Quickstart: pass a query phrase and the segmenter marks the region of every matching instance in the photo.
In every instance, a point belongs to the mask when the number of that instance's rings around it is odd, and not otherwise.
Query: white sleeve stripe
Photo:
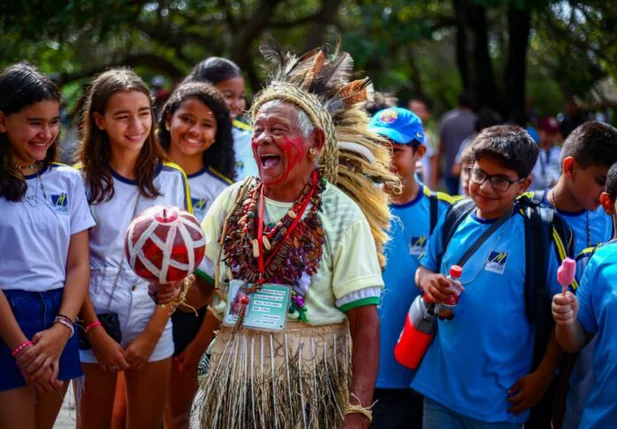
[[[354,291],[336,300],[336,306],[339,308],[350,303],[364,299],[369,298],[377,297],[378,298],[380,297],[382,288],[377,286],[378,287],[369,287]]]

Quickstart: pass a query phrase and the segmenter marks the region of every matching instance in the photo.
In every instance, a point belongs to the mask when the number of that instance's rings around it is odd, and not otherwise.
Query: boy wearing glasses
[[[446,249],[442,249],[444,222],[438,224],[416,273],[416,282],[428,297],[440,303],[452,295],[454,290],[445,274],[496,221],[499,226],[480,244],[473,256],[464,265],[460,281],[463,287],[452,320],[439,320],[437,332],[412,382],[412,388],[425,396],[424,429],[451,428],[521,428],[529,415],[529,409],[539,402],[552,380],[560,359],[553,337],[537,370],[531,372],[535,329],[526,316],[525,289],[525,221],[515,199],[526,191],[531,182],[530,175],[538,156],[538,146],[523,129],[511,126],[495,126],[483,130],[473,142],[470,151],[469,190],[475,209],[457,225]],[[546,284],[551,295],[560,291],[556,276],[558,265],[555,249],[551,244],[547,261]]]
[[[386,248],[387,267],[383,274],[385,286],[381,302],[378,308],[380,319],[380,351],[379,368],[374,399],[378,401],[373,411],[372,429],[407,427],[422,427],[422,397],[410,389],[413,371],[399,364],[394,357],[394,348],[405,321],[406,315],[412,302],[421,291],[412,284],[412,279],[433,227],[450,206],[453,200],[448,196],[440,193],[433,194],[415,178],[417,162],[425,155],[424,132],[421,120],[412,112],[406,109],[391,107],[378,112],[373,116],[369,125],[372,131],[388,139],[393,152],[392,169],[400,177],[402,186],[400,194],[392,192],[392,202],[390,209],[393,216],[390,232],[391,239]],[[431,227],[431,203],[434,204],[434,223]]]

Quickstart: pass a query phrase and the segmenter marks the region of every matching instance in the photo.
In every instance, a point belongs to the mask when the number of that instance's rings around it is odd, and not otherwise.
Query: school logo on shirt
[[[209,200],[205,198],[199,199],[191,198],[193,209],[195,215],[200,221],[203,220]]]
[[[506,266],[509,254],[505,252],[500,252],[492,251],[489,256],[487,261],[485,265],[485,270],[491,272],[498,274],[503,274]]]
[[[51,197],[52,206],[56,212],[61,213],[68,213],[68,205],[69,203],[68,194],[67,192],[59,194],[52,194]]]
[[[426,236],[419,236],[417,237],[411,237],[409,248],[409,251],[410,255],[414,256],[418,256],[422,254],[426,246],[428,239]]]
[[[199,199],[191,198],[194,210],[197,210],[204,211],[207,205],[208,201],[206,198]]]

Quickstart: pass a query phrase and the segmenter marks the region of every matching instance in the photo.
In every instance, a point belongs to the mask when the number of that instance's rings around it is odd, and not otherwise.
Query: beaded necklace
[[[325,183],[315,171],[303,190],[299,198],[281,220],[271,227],[265,224],[263,217],[263,184],[260,180],[249,192],[243,203],[230,216],[228,225],[237,225],[223,240],[223,249],[226,263],[232,272],[233,276],[253,284],[249,293],[260,289],[263,283],[273,283],[292,285],[292,310],[300,313],[299,320],[306,321],[305,315],[304,298],[306,291],[300,284],[300,280],[304,274],[311,276],[316,273],[320,265],[325,239],[325,234],[318,213],[321,209],[321,195],[325,187]],[[305,217],[301,216],[308,210]]]

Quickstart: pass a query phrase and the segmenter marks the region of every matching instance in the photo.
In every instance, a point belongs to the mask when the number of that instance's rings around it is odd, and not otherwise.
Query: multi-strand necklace
[[[223,240],[223,249],[226,263],[235,277],[253,284],[256,291],[264,283],[286,284],[294,287],[294,302],[298,308],[304,307],[303,294],[299,294],[299,282],[304,273],[310,276],[316,273],[320,265],[325,239],[325,234],[318,213],[321,209],[321,195],[326,186],[315,171],[311,178],[296,201],[285,215],[275,224],[271,226],[265,224],[264,213],[264,190],[262,181],[256,184],[248,193],[244,201],[229,218],[229,225],[235,226]]]

